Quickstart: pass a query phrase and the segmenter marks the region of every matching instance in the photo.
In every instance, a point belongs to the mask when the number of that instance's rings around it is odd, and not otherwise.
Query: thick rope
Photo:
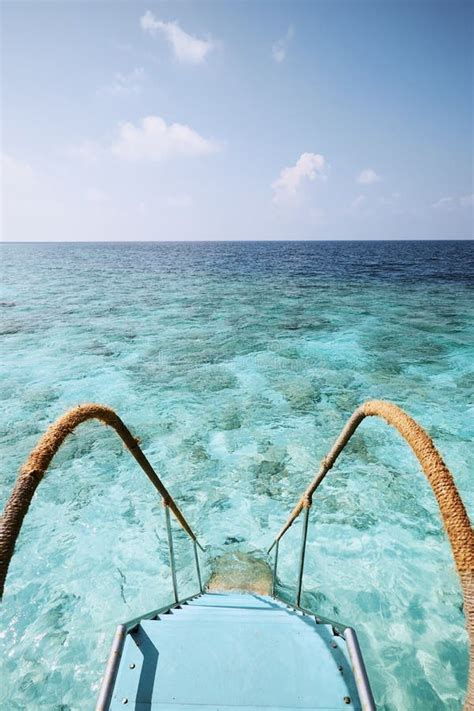
[[[131,433],[122,421],[112,409],[99,404],[84,404],[68,411],[49,427],[29,456],[21,470],[0,521],[0,599],[3,594],[5,581],[17,538],[34,494],[55,454],[68,436],[77,426],[89,419],[96,419],[114,429],[160,494],[164,502],[171,510],[188,535],[199,545],[193,532],[180,511],[143,453],[139,445],[139,441]]]
[[[363,419],[369,416],[381,417],[390,425],[396,428],[409,445],[417,458],[434,492],[451,546],[456,566],[459,574],[464,601],[464,609],[470,644],[470,663],[468,688],[464,707],[465,711],[474,711],[474,533],[467,513],[451,474],[429,436],[417,422],[397,406],[389,402],[377,400],[367,402],[358,408],[350,418],[328,454],[322,461],[319,471],[306,490],[277,536],[273,545],[280,539],[311,500],[314,493]]]
[[[305,492],[275,540],[279,540],[305,507],[311,504],[312,496],[363,419],[368,416],[378,416],[397,429],[409,444],[418,460],[435,494],[452,549],[454,558],[460,577],[464,600],[464,606],[470,643],[470,660],[469,683],[464,711],[474,711],[474,534],[464,506],[450,473],[430,438],[420,425],[394,404],[383,401],[369,401],[357,409],[349,420],[328,454],[323,460],[319,471]],[[178,520],[191,537],[196,540],[192,531],[140,448],[138,442],[114,411],[102,405],[91,404],[79,406],[68,412],[53,424],[41,439],[22,468],[0,522],[0,597],[3,593],[5,580],[17,537],[35,491],[52,459],[68,435],[80,424],[89,419],[97,419],[114,428],[161,495],[165,504],[169,505]]]

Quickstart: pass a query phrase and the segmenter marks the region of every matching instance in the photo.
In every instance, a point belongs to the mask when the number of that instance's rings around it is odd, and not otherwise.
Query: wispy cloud
[[[286,167],[281,170],[279,178],[273,182],[271,186],[274,191],[274,202],[281,202],[295,197],[302,182],[306,180],[314,180],[318,178],[324,181],[327,177],[326,172],[327,164],[323,155],[305,152],[300,157],[294,166]]]
[[[187,125],[176,123],[167,125],[163,118],[156,116],[149,116],[142,119],[138,126],[131,123],[120,124],[118,139],[112,146],[111,150],[114,155],[122,159],[133,161],[161,161],[178,156],[201,156],[210,154],[219,150],[219,145],[215,142],[204,137]]]
[[[294,35],[294,29],[292,25],[290,25],[285,35],[273,44],[272,49],[272,56],[275,62],[280,63],[284,61],[286,57],[288,47]]]
[[[392,205],[396,203],[400,198],[400,193],[398,192],[393,192],[389,195],[384,195],[379,198],[379,200],[380,204],[385,205]]]
[[[467,207],[474,206],[474,194],[468,194],[463,196],[457,197],[449,196],[441,198],[431,205],[432,208],[436,210],[452,211],[453,210],[460,207]]]
[[[355,211],[360,209],[361,207],[365,205],[367,198],[363,195],[358,195],[352,202],[350,206],[351,210]]]
[[[441,198],[430,206],[436,210],[452,210],[456,207],[456,203],[454,198],[450,196]]]
[[[171,22],[165,22],[157,19],[151,11],[147,11],[140,19],[140,23],[143,31],[150,33],[153,37],[159,32],[163,34],[171,46],[177,60],[186,63],[198,64],[203,62],[209,52],[215,48],[216,44],[212,39],[200,39],[184,31],[179,25],[177,21]]]
[[[116,97],[133,95],[141,92],[143,83],[145,76],[145,71],[143,67],[136,67],[131,72],[123,74],[121,73],[116,73],[112,79],[111,83],[99,89],[97,93],[100,95],[108,95]]]
[[[357,183],[367,185],[376,183],[381,181],[382,179],[376,172],[373,168],[366,168],[360,172],[356,179]]]

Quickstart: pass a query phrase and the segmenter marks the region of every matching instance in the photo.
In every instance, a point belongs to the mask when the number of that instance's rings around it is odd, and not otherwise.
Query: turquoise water
[[[473,336],[472,304],[473,243],[263,243],[2,245],[2,410],[0,428],[3,465],[0,499],[5,502],[19,467],[47,425],[70,406],[92,400],[112,405],[141,440],[144,449],[206,546],[206,572],[212,569],[212,558],[232,550],[264,552],[355,406],[369,398],[387,398],[404,407],[428,429],[453,473],[472,517],[474,505],[472,434]],[[171,599],[163,511],[153,489],[112,431],[88,422],[67,441],[39,489],[27,517],[9,575],[1,613],[3,658],[0,707],[7,709],[92,709],[115,625]],[[357,627],[378,705],[388,710],[460,709],[467,677],[467,646],[460,589],[432,494],[407,446],[383,422],[365,421],[315,498],[310,527],[305,586],[322,613]],[[279,570],[284,593],[294,586],[301,529],[298,523],[281,544]],[[182,595],[195,591],[192,549],[178,531],[176,537]]]

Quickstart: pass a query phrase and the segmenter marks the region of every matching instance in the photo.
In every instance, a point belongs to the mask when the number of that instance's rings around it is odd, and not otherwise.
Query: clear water
[[[2,245],[2,391],[1,438],[3,469],[0,500],[6,501],[18,469],[46,426],[70,406],[93,400],[111,405],[142,440],[144,449],[206,545],[209,560],[230,550],[264,551],[353,409],[367,398],[387,398],[403,406],[429,430],[450,467],[471,514],[474,510],[472,434],[473,336],[472,301],[474,243],[231,243]],[[39,489],[26,520],[9,575],[1,616],[3,656],[0,707],[8,709],[92,709],[115,625],[170,600],[171,592],[162,507],[151,486],[112,432],[88,422],[68,440]],[[407,446],[384,423],[366,420],[317,495],[311,521],[305,585],[322,613],[357,627],[378,704],[386,710],[460,709],[467,677],[467,644],[458,582],[432,494]],[[297,524],[281,545],[280,572],[286,594],[294,584],[301,527]],[[182,595],[196,591],[191,548],[179,533],[176,544],[182,569],[179,580]]]

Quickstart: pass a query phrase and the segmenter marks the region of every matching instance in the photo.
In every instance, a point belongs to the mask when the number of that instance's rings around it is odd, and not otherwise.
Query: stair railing
[[[170,514],[170,510],[193,543],[194,558],[199,589],[202,593],[202,586],[198,550],[205,551],[179,508],[141,449],[138,439],[134,437],[124,423],[112,409],[100,404],[84,404],[70,410],[53,423],[41,438],[21,469],[0,521],[0,600],[3,594],[5,581],[17,538],[20,532],[23,521],[35,492],[55,454],[68,436],[80,424],[91,419],[96,419],[114,429],[160,495],[165,509],[165,514],[171,573],[175,603],[179,602],[176,568]]]
[[[380,400],[373,400],[361,405],[348,420],[341,433],[326,456],[322,461],[319,470],[303,494],[268,550],[269,554],[275,547],[272,588],[273,594],[277,598],[277,574],[279,543],[284,535],[304,510],[304,515],[295,598],[295,606],[300,609],[304,571],[309,515],[313,500],[313,495],[362,421],[369,416],[381,417],[398,431],[410,446],[429,482],[435,495],[449,540],[460,579],[464,600],[464,608],[470,648],[470,660],[468,688],[464,707],[465,711],[472,711],[474,707],[474,533],[467,513],[451,474],[429,436],[421,426],[401,409],[392,403]]]

